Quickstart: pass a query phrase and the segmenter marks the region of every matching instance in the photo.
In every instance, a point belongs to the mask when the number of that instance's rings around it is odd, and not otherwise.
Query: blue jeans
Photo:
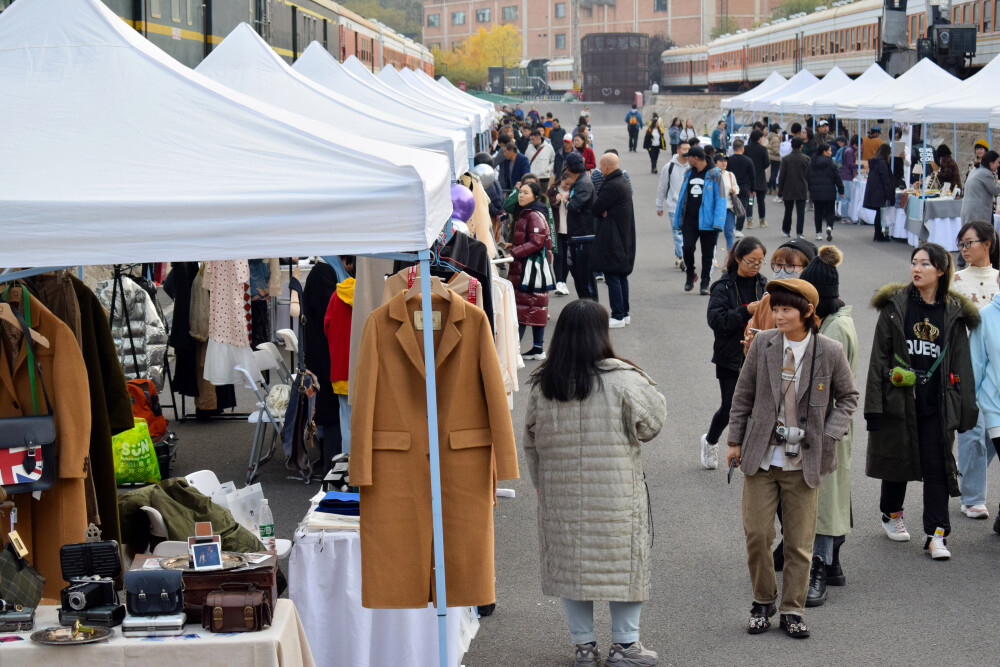
[[[642,606],[642,602],[622,602],[610,601],[609,604],[612,628],[611,643],[631,643],[639,640],[639,623]],[[594,632],[593,601],[577,601],[562,597],[563,606],[567,617],[573,643],[580,644],[596,642],[596,636]]]
[[[609,294],[609,299],[611,311],[611,318],[621,320],[629,315],[629,287],[627,274],[617,274],[605,273],[605,279]]]
[[[970,505],[985,504],[987,496],[987,467],[996,454],[991,440],[986,433],[983,413],[981,411],[979,419],[975,427],[964,433],[957,433],[957,459],[960,476],[961,501],[963,505]]]
[[[735,242],[734,234],[735,226],[735,216],[732,210],[727,210],[725,225],[723,231],[727,249],[727,251],[731,249]]]
[[[671,227],[675,249],[675,257],[678,258],[683,259],[683,235],[681,229],[673,227],[674,213],[667,211],[668,223]]]
[[[348,401],[348,395],[344,394],[338,394],[340,427],[342,440],[341,451],[348,454],[350,453],[351,437],[350,425],[351,417],[351,406]]]

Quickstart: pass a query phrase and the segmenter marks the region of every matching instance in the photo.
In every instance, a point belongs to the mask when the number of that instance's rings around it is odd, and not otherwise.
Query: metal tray
[[[31,634],[30,639],[38,643],[48,645],[75,645],[95,643],[106,641],[112,636],[114,631],[108,627],[93,627],[94,635],[73,637],[73,627],[52,627],[38,630]]]
[[[190,566],[190,556],[187,554],[166,558],[160,560],[160,566],[165,569],[171,569],[187,571],[195,571]],[[247,565],[247,561],[243,554],[232,552],[222,552],[222,570],[238,569]]]

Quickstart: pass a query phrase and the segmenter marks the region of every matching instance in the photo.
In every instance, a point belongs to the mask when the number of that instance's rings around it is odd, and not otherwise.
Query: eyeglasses
[[[779,271],[784,269],[788,269],[790,271],[800,271],[804,269],[804,266],[801,265],[772,262],[771,267],[773,271]]]
[[[971,248],[973,244],[978,243],[983,243],[983,241],[979,239],[962,242],[958,244],[958,248],[962,250],[967,250]]]
[[[755,262],[748,261],[746,258],[740,258],[740,261],[746,265],[751,268],[758,268],[762,266],[763,260]]]

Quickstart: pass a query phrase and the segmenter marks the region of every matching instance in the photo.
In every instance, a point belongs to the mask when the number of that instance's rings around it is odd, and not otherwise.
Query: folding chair
[[[266,351],[272,356],[279,367],[277,373],[281,381],[286,384],[291,383],[292,375],[285,362],[280,352],[275,344],[271,342],[265,342],[258,345],[256,349],[259,351]]]
[[[264,383],[260,371],[271,370],[278,371],[278,363],[268,350],[255,350],[253,353],[257,374],[256,380],[249,370],[240,365],[235,366],[235,370],[244,376],[248,387],[252,389],[257,399],[256,409],[248,417],[248,422],[255,425],[245,484],[250,484],[256,478],[260,466],[270,460],[274,452],[275,444],[281,437],[284,420],[284,414],[275,414],[269,407],[266,400],[271,387]],[[263,452],[266,436],[264,432],[267,428],[262,424],[270,424],[273,432],[266,454]]]

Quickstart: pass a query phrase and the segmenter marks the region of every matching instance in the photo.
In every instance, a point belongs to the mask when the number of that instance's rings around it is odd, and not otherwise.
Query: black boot
[[[774,548],[773,554],[774,568],[775,572],[781,572],[783,569],[784,563],[783,540]]]
[[[815,607],[823,605],[826,601],[827,595],[826,589],[827,585],[826,567],[820,556],[813,556],[808,593],[807,594],[806,607]]]
[[[839,556],[841,546],[845,543],[845,539],[843,536],[835,537],[834,543],[832,564],[826,567],[826,582],[828,586],[844,586],[846,583],[846,578],[841,567]]]

